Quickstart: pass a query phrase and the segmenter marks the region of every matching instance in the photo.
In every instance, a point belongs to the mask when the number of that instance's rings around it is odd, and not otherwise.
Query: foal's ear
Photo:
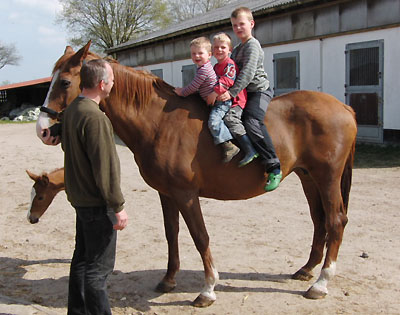
[[[49,178],[47,174],[45,173],[41,175],[39,179],[40,180],[40,184],[42,184],[44,186],[48,186],[49,182]]]
[[[36,182],[39,178],[39,176],[34,174],[28,170],[26,170],[26,172],[31,179]]]

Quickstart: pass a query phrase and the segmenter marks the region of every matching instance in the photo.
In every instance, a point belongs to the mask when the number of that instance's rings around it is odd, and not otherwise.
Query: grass
[[[400,167],[400,145],[383,145],[361,144],[357,144],[356,149],[354,163],[354,168],[379,168],[396,167]]]
[[[32,123],[36,123],[36,121],[20,121],[4,120],[0,120],[0,124],[19,124],[23,123],[21,124]]]

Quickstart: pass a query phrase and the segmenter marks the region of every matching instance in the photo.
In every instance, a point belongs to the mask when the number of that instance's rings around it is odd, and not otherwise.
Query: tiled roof
[[[287,4],[303,2],[298,0],[251,0],[246,2],[242,0],[231,3],[225,6],[208,12],[177,24],[172,25],[165,29],[150,33],[141,37],[113,47],[107,50],[109,53],[127,48],[136,44],[152,41],[163,38],[167,36],[175,36],[190,30],[203,29],[210,25],[224,24],[229,23],[230,14],[236,7],[245,6],[252,10],[254,15],[263,10],[283,6]]]
[[[3,90],[7,90],[15,88],[23,87],[45,83],[51,82],[52,77],[47,77],[39,79],[38,79],[16,83],[0,86],[0,91]]]

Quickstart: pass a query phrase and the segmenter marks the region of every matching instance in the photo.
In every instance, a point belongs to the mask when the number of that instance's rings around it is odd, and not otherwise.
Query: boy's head
[[[250,9],[246,7],[240,7],[236,9],[231,13],[231,23],[236,36],[241,40],[242,44],[252,37],[252,30],[255,24],[254,19],[252,13]]]
[[[213,46],[212,44],[213,52],[213,56],[218,60],[216,61],[221,62],[227,58],[232,50],[232,43],[231,39],[229,35],[225,33],[217,33],[213,38]]]
[[[209,39],[205,37],[200,37],[193,39],[190,44],[191,54],[192,61],[199,67],[203,65],[209,61],[211,57],[211,43]]]

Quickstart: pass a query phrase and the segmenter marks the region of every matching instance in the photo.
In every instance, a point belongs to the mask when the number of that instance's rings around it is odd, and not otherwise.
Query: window
[[[162,79],[163,79],[163,70],[161,69],[155,69],[151,70],[151,73],[157,76]]]
[[[300,88],[300,81],[299,74],[300,76],[299,63],[299,51],[292,51],[294,52],[280,53],[274,54],[273,60],[274,66],[274,94],[277,96]]]
[[[0,103],[5,103],[7,100],[7,92],[6,90],[2,90],[1,92],[0,90]]]
[[[196,70],[197,68],[195,64],[191,64],[193,65],[188,65],[182,66],[182,86],[184,87],[190,84],[191,80],[192,81],[196,74]]]

